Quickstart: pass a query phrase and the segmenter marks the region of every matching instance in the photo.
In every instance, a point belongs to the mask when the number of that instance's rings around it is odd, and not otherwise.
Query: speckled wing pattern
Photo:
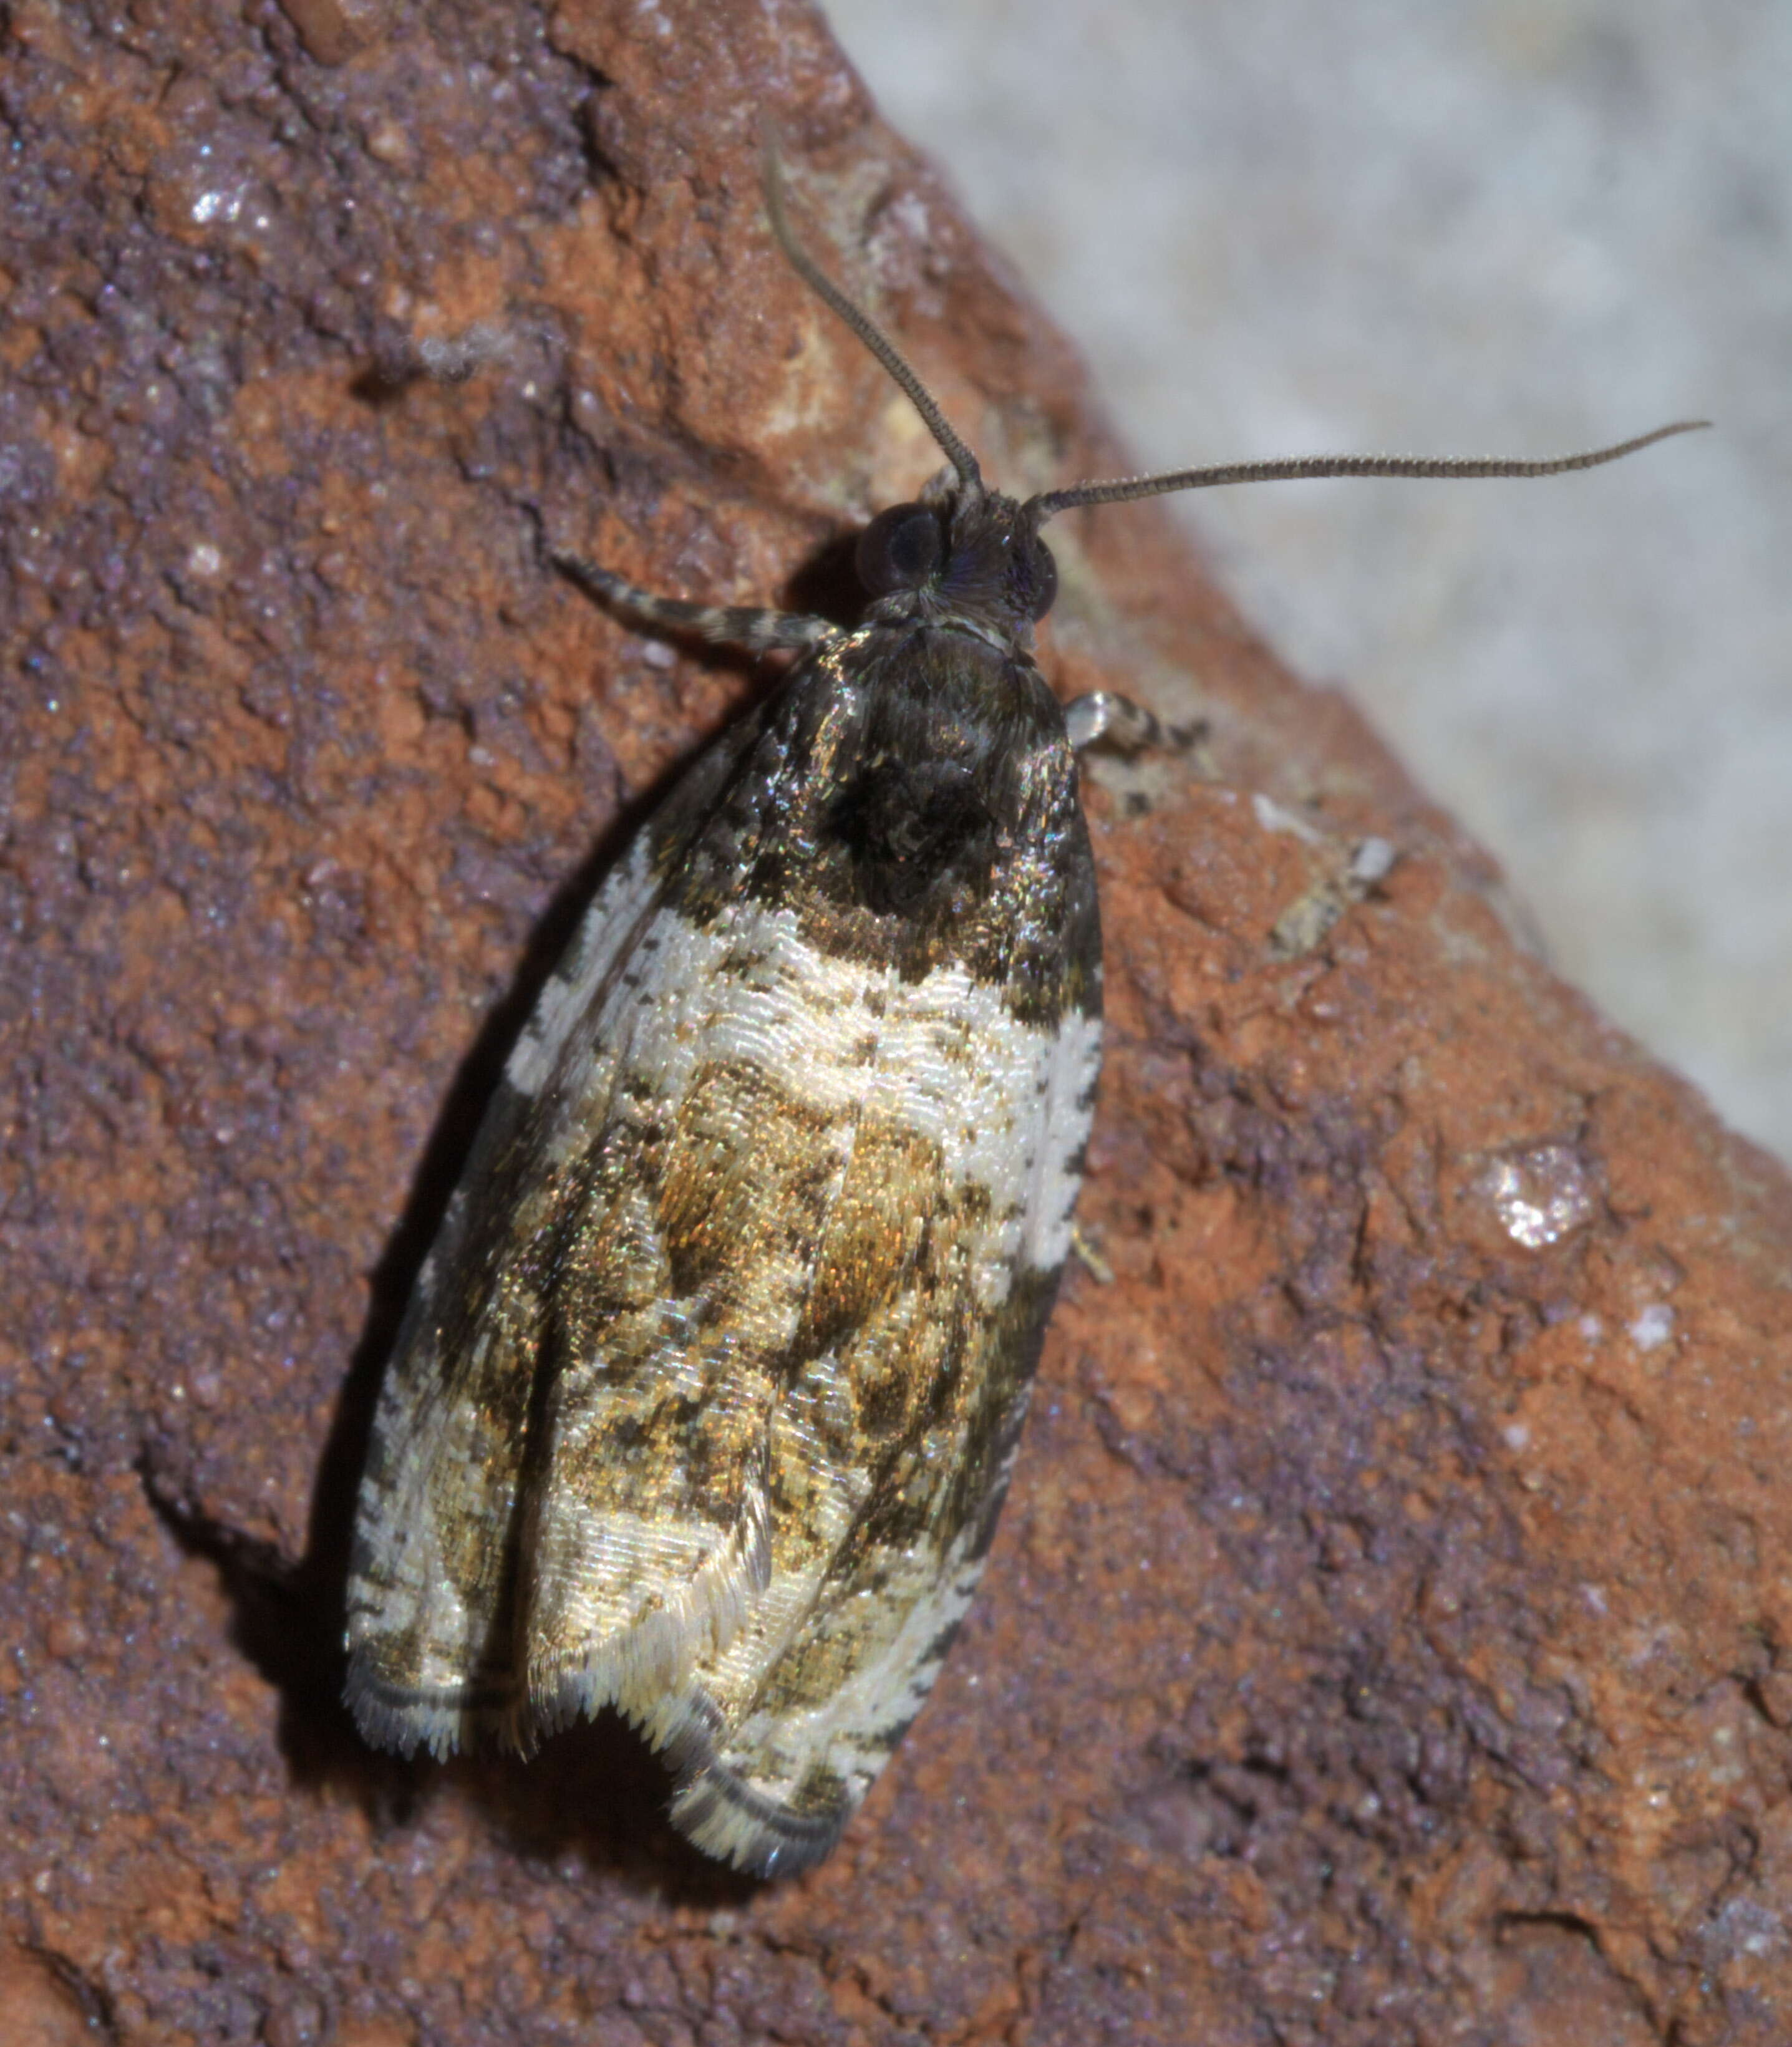
[[[577,1716],[614,1705],[673,1759],[675,1823],[704,1850],[761,1873],[800,1867],[826,1854],[925,1697],[981,1569],[1068,1238],[1100,1058],[1100,944],[1093,868],[1062,711],[1024,652],[951,626],[868,625],[807,655],[766,709],[698,761],[609,880],[519,1040],[403,1327],[374,1423],[349,1581],[350,1703],[370,1739],[445,1753],[488,1727],[523,1746]]]

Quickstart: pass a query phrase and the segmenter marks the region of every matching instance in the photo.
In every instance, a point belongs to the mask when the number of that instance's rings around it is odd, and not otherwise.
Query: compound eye
[[[864,587],[875,598],[921,585],[935,570],[940,559],[942,543],[939,518],[931,509],[913,503],[890,507],[877,516],[865,528],[858,542],[856,554],[857,572]]]
[[[1058,575],[1055,559],[1044,541],[1035,540],[1031,551],[1031,586],[1028,609],[1030,617],[1035,621],[1043,617],[1051,607],[1058,592]]]

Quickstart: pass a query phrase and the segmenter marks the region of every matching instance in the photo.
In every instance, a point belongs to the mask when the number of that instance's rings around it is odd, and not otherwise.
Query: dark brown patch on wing
[[[830,1118],[794,1101],[757,1067],[733,1060],[701,1068],[672,1116],[672,1137],[660,1203],[661,1233],[675,1296],[705,1294],[713,1310],[742,1305],[770,1255],[805,1262],[813,1256],[840,1175],[843,1132]]]
[[[808,1296],[791,1349],[792,1362],[813,1358],[865,1328],[916,1265],[940,1210],[942,1166],[938,1144],[888,1116],[865,1113],[854,1127],[850,1162],[819,1243]]]

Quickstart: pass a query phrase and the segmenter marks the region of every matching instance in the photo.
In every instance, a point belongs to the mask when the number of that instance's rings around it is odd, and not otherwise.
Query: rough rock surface
[[[929,1707],[833,1862],[798,1884],[757,1888],[687,1852],[664,1822],[660,1770],[614,1725],[561,1738],[534,1762],[409,1767],[364,1751],[337,1706],[343,1534],[372,1394],[396,1315],[503,1048],[602,864],[653,790],[763,679],[627,633],[541,567],[544,531],[674,593],[838,601],[842,536],[933,466],[916,423],[772,251],[756,193],[756,121],[776,114],[808,232],[899,331],[995,476],[1022,487],[1111,466],[1076,373],[794,0],[408,7],[386,0],[87,6],[14,0],[0,54],[0,396],[5,1298],[0,1345],[0,2001],[9,2047],[88,2040],[474,2047],[474,2043],[977,2041],[1780,2047],[1792,2034],[1792,1188],[1515,942],[1496,879],[1335,697],[1299,690],[1249,638],[1148,507],[1086,515],[1054,529],[1066,587],[1044,651],[1066,692],[1105,680],[1205,727],[1189,755],[1091,776],[1108,927],[1113,1044],[1083,1220],[1112,1278],[1074,1267],[986,1589]]]

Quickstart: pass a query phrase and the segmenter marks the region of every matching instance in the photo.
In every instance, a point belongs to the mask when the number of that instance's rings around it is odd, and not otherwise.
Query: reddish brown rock
[[[834,1862],[799,1884],[756,1890],[686,1852],[665,1825],[658,1767],[611,1725],[557,1741],[536,1763],[409,1768],[363,1750],[336,1705],[343,1532],[373,1387],[406,1287],[509,1036],[617,837],[684,756],[762,684],[626,633],[541,567],[544,531],[674,593],[836,600],[842,536],[933,466],[908,409],[774,255],[759,215],[755,123],[776,114],[807,230],[898,330],[997,477],[1025,487],[1111,466],[1071,360],[977,247],[941,186],[879,122],[815,16],[794,4],[83,8],[22,0],[6,17],[0,392],[5,797],[0,1012],[7,1062],[0,1385],[0,1993],[12,2041],[402,2043],[974,2041],[1782,2045],[1792,2034],[1791,1196],[1785,1179],[1513,943],[1488,864],[1422,802],[1341,698],[1300,691],[1250,639],[1148,508],[1062,521],[1065,590],[1045,654],[1066,691],[1106,681],[1206,727],[1190,757],[1093,773],[1114,1027],[1084,1221],[1113,1279],[1074,1267],[987,1588],[933,1701]]]

